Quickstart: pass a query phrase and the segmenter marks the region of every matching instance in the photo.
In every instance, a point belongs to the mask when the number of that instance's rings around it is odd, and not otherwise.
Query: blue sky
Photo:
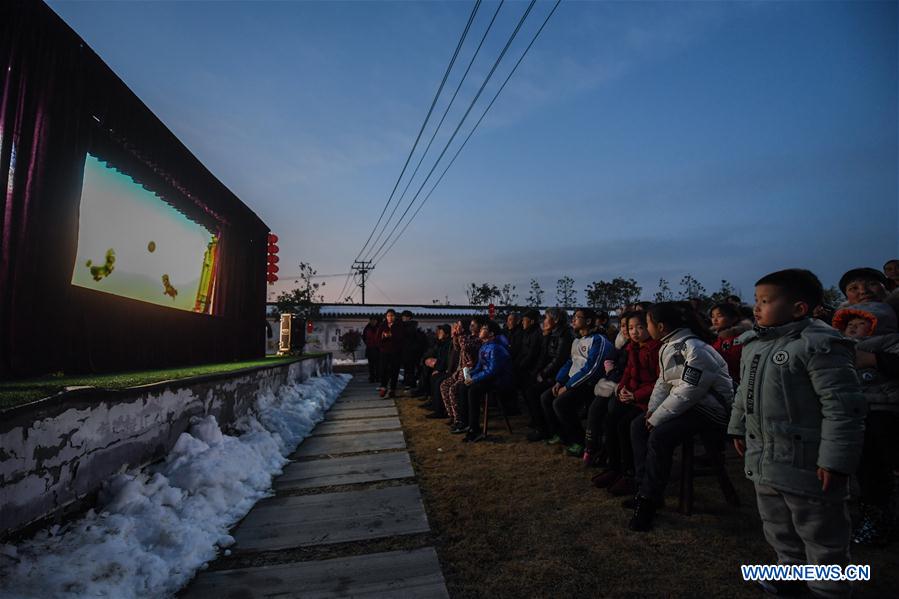
[[[592,281],[620,276],[636,278],[651,297],[661,276],[675,283],[690,272],[711,290],[726,277],[749,299],[754,281],[768,271],[797,266],[811,268],[830,286],[849,267],[881,264],[899,253],[899,60],[896,2],[578,2],[564,1],[494,107],[418,217],[373,273],[368,302],[427,303],[436,298],[463,303],[468,282],[514,283],[523,299],[530,277],[539,279],[552,302],[557,278],[569,274],[580,292]],[[471,2],[66,2],[49,2],[192,151],[280,236],[282,274],[296,272],[290,265],[305,261],[324,274],[347,272],[387,200],[472,7]],[[436,157],[527,4],[507,1],[476,64],[429,156]],[[552,4],[539,1],[478,107],[488,101]],[[465,65],[498,3],[484,1],[460,58]],[[344,279],[329,278],[325,297],[334,301]],[[461,68],[447,82],[454,90]]]

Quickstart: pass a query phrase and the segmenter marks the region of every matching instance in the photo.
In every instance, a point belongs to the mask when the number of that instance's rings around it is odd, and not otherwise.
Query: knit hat
[[[876,269],[867,267],[862,267],[849,270],[841,277],[838,284],[841,291],[845,296],[847,286],[852,282],[856,280],[873,280],[886,285],[887,280],[884,274],[880,271]]]
[[[843,332],[851,319],[862,318],[871,323],[871,330],[870,335],[881,335],[897,332],[897,318],[896,314],[890,305],[880,302],[863,302],[838,310],[834,316],[832,326]]]

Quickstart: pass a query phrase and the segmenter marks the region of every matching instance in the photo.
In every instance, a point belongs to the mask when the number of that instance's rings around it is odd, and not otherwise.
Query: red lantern
[[[307,334],[312,334],[314,329],[314,327],[313,323],[311,320],[307,321],[306,328]]]
[[[495,306],[492,302],[490,305],[489,303],[488,310],[489,318],[492,319],[495,317]]]
[[[277,275],[273,273],[269,273],[267,276],[267,280],[269,284],[272,284],[278,280],[278,279]]]
[[[275,244],[269,244],[267,250],[269,254],[275,254],[279,252],[279,247]]]
[[[277,243],[279,239],[277,235],[273,233],[269,233],[268,238],[268,242],[269,244],[273,244]]]
[[[269,254],[268,257],[268,263],[271,264],[275,264],[279,262],[279,257],[275,254]]]
[[[273,264],[269,264],[267,270],[269,274],[277,273],[279,272],[279,268],[277,265]]]

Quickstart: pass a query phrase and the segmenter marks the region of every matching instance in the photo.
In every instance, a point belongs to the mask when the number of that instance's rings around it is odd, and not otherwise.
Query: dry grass
[[[739,458],[731,454],[727,463],[744,505],[735,509],[726,504],[713,478],[696,479],[694,516],[687,517],[676,513],[676,483],[669,486],[668,508],[659,513],[655,530],[645,535],[626,530],[629,513],[620,507],[620,499],[592,487],[588,479],[596,470],[585,471],[578,460],[562,455],[557,448],[525,442],[525,417],[512,418],[513,436],[500,427],[501,421],[494,419],[491,429],[503,442],[469,444],[450,434],[442,420],[424,419],[417,400],[399,399],[399,411],[433,531],[450,594],[454,597],[758,597],[762,594],[740,578],[740,564],[776,562],[762,535],[751,483],[742,477]],[[895,563],[895,546],[884,549],[853,548],[853,563],[871,563],[873,580],[857,588],[859,597],[894,596],[899,584],[899,572],[885,566]]]

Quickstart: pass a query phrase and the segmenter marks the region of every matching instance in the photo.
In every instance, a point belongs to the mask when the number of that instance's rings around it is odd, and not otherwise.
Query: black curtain
[[[3,83],[0,99],[0,190],[3,194],[0,223],[0,378],[23,377],[59,371],[73,373],[136,370],[260,357],[264,351],[266,225],[213,176],[67,25],[41,1],[0,2],[0,61]],[[79,205],[85,155],[89,150],[154,191],[191,219],[222,233],[212,316],[181,311],[72,286],[71,281],[77,247]]]

